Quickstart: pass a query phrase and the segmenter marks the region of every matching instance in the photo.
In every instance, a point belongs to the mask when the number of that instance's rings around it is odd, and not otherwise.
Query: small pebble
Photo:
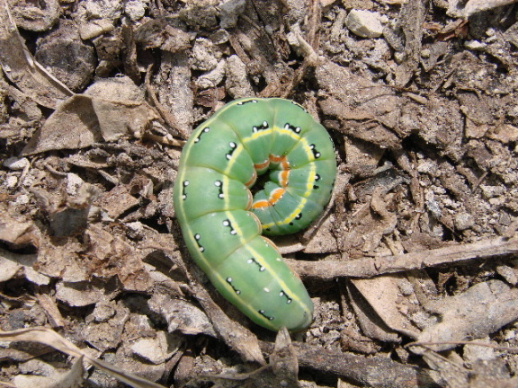
[[[6,178],[6,187],[10,189],[15,188],[18,183],[18,177],[11,175]]]
[[[471,214],[463,212],[465,213],[460,213],[455,216],[455,225],[457,229],[457,230],[462,231],[473,227],[475,223],[474,217]]]
[[[27,158],[23,158],[11,157],[6,159],[3,164],[5,168],[9,168],[11,170],[22,170],[27,166],[29,165],[29,162]]]
[[[477,40],[476,40],[465,41],[464,45],[467,49],[474,50],[481,50],[485,48],[486,46],[485,44]]]
[[[77,195],[81,186],[83,185],[84,181],[77,175],[73,173],[68,173],[67,176],[67,194],[73,196]]]
[[[376,38],[382,35],[383,27],[378,13],[365,10],[351,10],[346,19],[345,23],[348,29],[356,35],[360,37],[367,38]]]

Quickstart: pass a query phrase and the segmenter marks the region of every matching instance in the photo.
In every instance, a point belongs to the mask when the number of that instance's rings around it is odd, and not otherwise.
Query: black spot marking
[[[316,149],[315,144],[311,144],[310,147],[310,148],[312,151],[315,159],[318,159],[321,155],[321,153]]]
[[[187,199],[187,194],[186,189],[190,182],[188,180],[184,180],[182,183],[182,199],[185,200]]]
[[[318,174],[316,174],[315,177],[315,182],[319,181],[321,178],[322,177]],[[313,189],[319,189],[319,186],[317,185],[313,185]]]
[[[228,219],[224,219],[222,223],[224,227],[229,227],[231,236],[232,235],[236,235],[237,233],[233,227],[231,221]]]
[[[224,198],[223,189],[223,182],[219,180],[216,180],[214,183],[215,186],[219,188],[219,192],[218,197],[219,199],[223,199]]]
[[[287,295],[287,293],[282,290],[281,290],[279,294],[280,297],[282,297],[286,298],[286,302],[287,304],[291,304],[293,300]]]
[[[238,289],[232,284],[233,280],[231,277],[228,277],[227,276],[226,281],[232,288],[237,295],[238,295],[242,292]]]
[[[259,101],[255,100],[249,100],[245,101],[242,101],[237,103],[237,105],[241,105],[240,106],[250,103],[256,103]]]
[[[200,241],[199,241],[201,238],[200,234],[196,233],[197,234],[193,234],[195,235],[193,236],[199,248],[200,252],[204,252],[205,248],[201,245]]]
[[[295,218],[296,220],[300,220],[302,217],[302,212],[298,214]]]
[[[237,147],[237,144],[234,142],[229,142],[230,149],[229,151],[226,155],[227,160],[230,160],[233,154]]]
[[[252,127],[253,131],[253,133],[259,132],[260,131],[269,129],[269,123],[267,121],[263,121],[259,126],[254,126]]]
[[[289,123],[286,123],[284,127],[284,129],[293,131],[295,133],[300,135],[301,129],[300,127],[297,127]]]
[[[256,259],[252,257],[247,262],[250,264],[256,264],[258,267],[260,272],[264,272],[265,271],[265,267],[260,264]]]
[[[270,316],[266,315],[265,311],[263,310],[258,310],[259,315],[260,314],[267,319],[271,321],[275,319],[273,316]]]
[[[194,143],[198,143],[201,139],[201,137],[204,133],[208,133],[210,131],[210,127],[205,127],[199,134],[194,141]]]

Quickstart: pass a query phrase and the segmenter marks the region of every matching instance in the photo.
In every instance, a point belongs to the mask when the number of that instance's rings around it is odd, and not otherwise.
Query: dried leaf
[[[4,341],[20,341],[37,342],[52,347],[57,350],[77,358],[83,358],[89,363],[99,368],[113,376],[119,380],[136,388],[164,388],[164,386],[157,384],[124,371],[96,358],[91,357],[88,353],[84,352],[71,342],[50,329],[42,327],[35,327],[31,328],[11,331],[0,331],[0,338]]]
[[[144,103],[120,100],[116,101],[81,95],[74,95],[61,104],[47,120],[41,129],[37,131],[22,152],[23,155],[34,154],[52,150],[69,149],[78,149],[88,147],[97,142],[107,141],[108,142],[115,141],[123,137],[132,135],[140,137],[151,120],[158,118],[153,109]]]
[[[57,79],[51,75],[37,62],[34,59],[26,47],[24,42],[18,31],[14,20],[10,14],[7,2],[6,0],[0,0],[0,64],[4,72],[11,81],[28,96],[35,100],[40,104],[49,108],[54,108],[62,101],[73,94],[68,88]]]
[[[60,374],[56,374],[48,377],[43,376],[21,375],[16,376],[13,380],[17,388],[33,388],[36,386],[39,388],[73,388],[81,386],[83,382],[83,376],[84,372],[83,363],[83,357],[79,357],[68,372]]]
[[[457,342],[480,338],[495,332],[504,326],[518,319],[518,289],[511,288],[501,281],[497,280],[492,280],[477,284],[461,294],[446,298],[434,304],[430,304],[426,307],[435,309],[442,317],[439,323],[424,330],[417,339],[418,342],[432,343],[437,342]],[[428,345],[435,351],[449,350],[457,345],[449,344]]]

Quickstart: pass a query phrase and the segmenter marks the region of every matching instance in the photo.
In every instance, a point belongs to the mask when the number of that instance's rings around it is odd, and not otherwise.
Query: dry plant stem
[[[146,72],[145,82],[146,88],[148,95],[151,100],[153,105],[157,110],[160,116],[168,126],[174,130],[181,138],[185,140],[189,138],[189,134],[183,129],[178,127],[177,122],[171,112],[167,111],[158,100],[156,96],[155,90],[151,84],[152,65],[149,65]]]
[[[148,133],[146,133],[144,138],[157,142],[157,143],[164,144],[172,146],[182,147],[184,146],[186,142],[182,140],[177,140],[173,138],[170,134],[163,136],[156,135]]]
[[[318,56],[315,50],[318,45],[318,37],[317,32],[321,14],[320,2],[316,0],[311,1],[311,15],[309,23],[309,29],[306,40],[300,35],[297,36],[300,46],[304,53],[304,61],[301,66],[296,72],[293,78],[287,88],[281,95],[281,97],[286,98],[290,95],[295,87],[296,87],[306,74],[308,68],[318,66]]]
[[[411,178],[410,189],[414,203],[417,205],[411,222],[411,229],[414,233],[419,231],[419,220],[425,209],[424,195],[423,190],[419,183],[419,177],[417,171],[411,166],[417,163],[415,152],[409,155],[400,151],[396,151],[396,155],[398,164]]]
[[[270,365],[264,365],[248,373],[241,373],[233,375],[217,374],[213,374],[215,375],[209,374],[205,375],[196,377],[189,381],[190,384],[199,383],[206,382],[210,383],[210,382],[214,383],[216,381],[245,381],[259,374],[270,367]]]
[[[510,347],[498,346],[493,344],[471,341],[438,341],[436,342],[412,342],[404,346],[407,348],[415,346],[424,346],[422,347],[437,345],[444,345],[442,344],[451,345],[463,345],[478,346],[490,348],[497,350],[503,351],[512,354],[518,354],[518,347]]]
[[[308,368],[322,372],[326,374],[351,380],[361,386],[367,386],[381,388],[424,388],[434,386],[425,369],[419,369],[404,365],[391,360],[385,357],[368,357],[326,349],[305,344],[293,343],[300,367]],[[264,352],[271,353],[273,350],[273,344],[264,342],[261,342],[261,347]]]
[[[65,327],[65,321],[62,316],[55,302],[51,297],[50,294],[44,293],[37,293],[37,297],[40,304],[44,309],[47,315],[52,326],[56,328]]]
[[[228,345],[232,349],[240,354],[245,361],[258,363],[262,365],[266,364],[261,352],[257,343],[257,337],[247,329],[231,320],[228,316],[212,299],[207,291],[202,287],[196,284],[191,284],[198,301],[211,320],[216,331]]]
[[[386,256],[346,261],[336,260],[309,262],[311,261],[287,260],[288,264],[302,277],[315,278],[329,280],[339,277],[353,277],[366,278],[386,274],[426,268],[447,264],[462,264],[467,261],[478,259],[488,259],[518,254],[518,237],[507,239],[502,237],[491,239],[482,240],[474,243],[453,245],[441,248],[392,256]]]

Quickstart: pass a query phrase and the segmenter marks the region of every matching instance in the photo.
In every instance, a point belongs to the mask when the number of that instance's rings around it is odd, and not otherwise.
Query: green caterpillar
[[[330,199],[337,168],[332,140],[324,127],[315,121],[302,106],[285,99],[244,98],[229,103],[196,129],[184,148],[174,190],[174,207],[187,246],[194,260],[207,275],[218,291],[254,322],[276,332],[284,326],[293,331],[305,329],[311,324],[313,317],[313,304],[299,277],[287,266],[275,245],[261,234],[274,235],[294,233],[308,226],[321,212]],[[269,170],[269,180],[253,198],[250,190],[259,176]]]

